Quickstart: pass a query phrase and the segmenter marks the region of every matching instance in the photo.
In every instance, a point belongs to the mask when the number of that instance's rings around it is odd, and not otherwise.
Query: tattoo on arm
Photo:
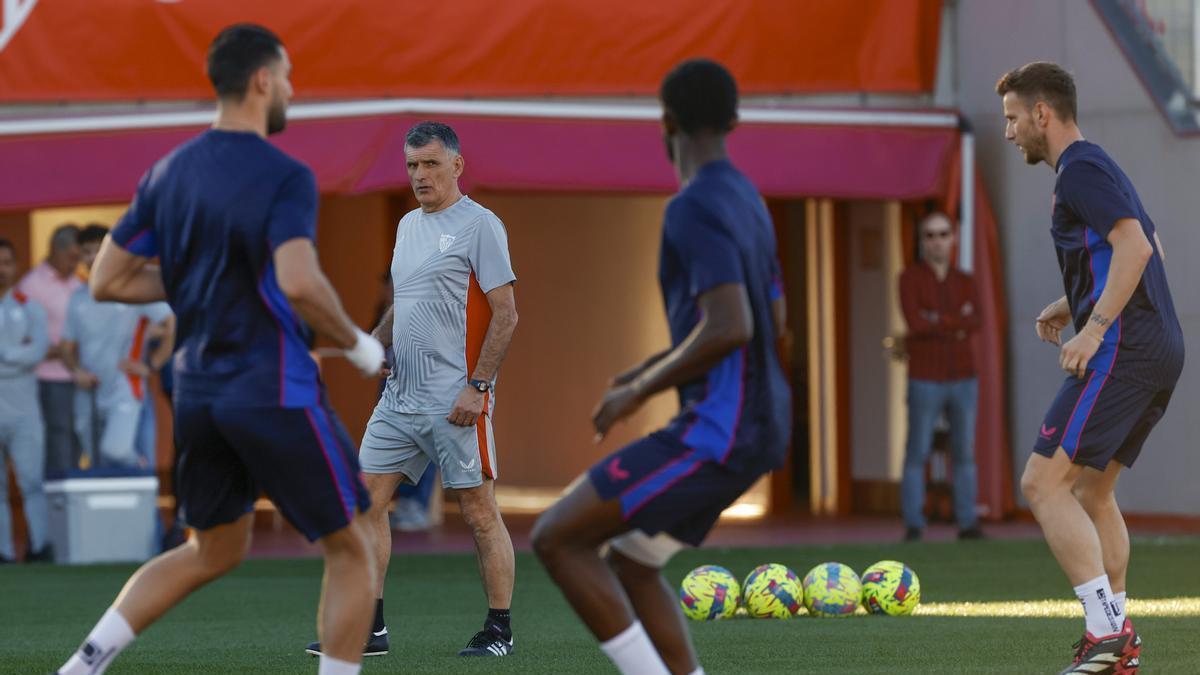
[[[1089,319],[1089,322],[1093,323],[1102,328],[1106,328],[1112,324],[1112,320],[1097,313],[1092,313]]]

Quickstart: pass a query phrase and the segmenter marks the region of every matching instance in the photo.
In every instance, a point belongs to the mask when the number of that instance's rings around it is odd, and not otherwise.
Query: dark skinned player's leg
[[[534,527],[532,538],[534,551],[571,606],[595,636],[602,642],[612,639],[635,621],[633,609],[614,571],[601,559],[598,550],[606,541],[630,529],[622,517],[619,500],[601,501],[585,474],[574,482],[565,496],[540,516]]]
[[[692,673],[698,669],[698,662],[685,618],[681,610],[678,592],[668,584],[658,568],[645,565],[616,550],[611,550],[608,556],[609,565],[615,572],[633,606],[634,610],[667,666],[674,673]]]

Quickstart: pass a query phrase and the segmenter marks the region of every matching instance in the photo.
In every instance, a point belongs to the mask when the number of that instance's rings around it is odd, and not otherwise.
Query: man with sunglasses
[[[900,297],[908,331],[905,342],[908,356],[908,433],[901,489],[901,499],[906,541],[919,541],[924,531],[925,467],[939,417],[944,410],[950,425],[955,513],[960,539],[982,539],[976,513],[977,478],[974,457],[974,439],[978,388],[971,335],[980,327],[974,278],[950,264],[955,238],[952,222],[944,213],[934,212],[924,217],[918,224],[922,258],[906,269],[900,277]]]

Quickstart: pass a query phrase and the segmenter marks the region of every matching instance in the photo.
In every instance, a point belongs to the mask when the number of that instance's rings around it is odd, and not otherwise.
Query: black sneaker
[[[388,632],[385,626],[381,631],[377,632],[372,631],[364,647],[363,654],[364,657],[386,656],[389,651],[389,645]],[[322,656],[321,646],[319,642],[313,642],[306,647],[305,652],[313,656]]]
[[[458,656],[478,656],[482,657],[493,656],[506,656],[512,654],[514,649],[514,642],[511,638],[505,639],[494,631],[485,630],[477,632],[465,648],[459,652]]]
[[[906,529],[903,539],[904,542],[916,542],[921,540],[923,532],[920,528],[910,527]]]
[[[979,526],[976,525],[968,528],[959,530],[958,535],[958,540],[982,540],[987,538]]]
[[[54,555],[52,546],[47,542],[40,551],[31,551],[26,553],[24,563],[50,563],[54,562]]]
[[[1058,674],[1066,675],[1087,673],[1093,675],[1105,674],[1118,675],[1133,675],[1137,673],[1140,665],[1140,654],[1142,642],[1129,620],[1126,620],[1121,632],[1104,638],[1097,638],[1086,632],[1082,639],[1074,645],[1076,653],[1073,663]]]

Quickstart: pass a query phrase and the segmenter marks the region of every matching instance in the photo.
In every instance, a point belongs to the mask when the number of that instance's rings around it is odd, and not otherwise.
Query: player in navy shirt
[[[683,188],[668,204],[664,222],[659,275],[671,333],[671,347],[614,379],[593,420],[599,438],[659,391],[677,387],[682,412],[663,429],[602,459],[537,521],[533,536],[535,551],[563,593],[622,673],[692,673],[699,667],[676,595],[659,571],[683,545],[699,545],[722,512],[766,472],[784,465],[790,426],[790,391],[777,356],[776,341],[784,329],[785,315],[772,222],[757,189],[728,161],[724,139],[736,124],[737,88],[732,76],[716,62],[696,59],[679,65],[664,80],[660,91],[666,144]],[[606,561],[598,553],[605,543],[611,544]]]
[[[290,89],[288,56],[278,38],[264,27],[244,24],[227,28],[212,42],[206,63],[218,98],[218,116],[213,128],[180,146],[154,165],[139,184],[133,202],[100,251],[89,284],[97,300],[135,303],[168,300],[178,319],[174,404],[176,449],[180,454],[176,495],[182,517],[196,532],[187,544],[156,557],[137,571],[85,642],[59,673],[98,675],[134,637],[197,588],[235,567],[246,552],[253,523],[253,502],[264,490],[288,520],[325,551],[326,575],[318,621],[326,647],[321,673],[357,673],[373,601],[373,561],[360,515],[370,504],[360,478],[355,448],[326,401],[316,365],[308,351],[309,326],[338,345],[364,375],[376,375],[382,366],[383,347],[354,326],[318,265],[314,248],[317,190],[311,171],[264,140],[267,135],[283,130]]]
[[[1035,324],[1040,339],[1061,346],[1059,364],[1068,373],[1038,432],[1022,481],[1022,489],[1051,547],[1084,606],[1086,629],[1072,663],[1062,673],[1135,673],[1140,661],[1141,640],[1125,615],[1125,585],[1129,556],[1128,533],[1112,492],[1121,470],[1132,466],[1150,432],[1164,414],[1183,366],[1184,344],[1165,275],[1161,241],[1129,178],[1100,147],[1085,140],[1076,123],[1076,88],[1070,75],[1054,63],[1034,62],[1005,74],[997,84],[1007,122],[1006,137],[1017,145],[1030,165],[1045,162],[1056,170],[1051,230],[1066,295],[1043,309]],[[1061,330],[1073,323],[1076,335],[1062,345]]]

